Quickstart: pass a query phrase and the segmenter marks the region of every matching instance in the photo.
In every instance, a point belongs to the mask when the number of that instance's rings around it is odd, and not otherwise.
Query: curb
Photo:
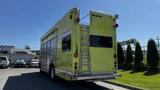
[[[145,90],[142,88],[130,85],[120,83],[116,82],[113,82],[108,80],[106,81],[102,81],[104,82],[115,85],[129,89],[134,90]]]

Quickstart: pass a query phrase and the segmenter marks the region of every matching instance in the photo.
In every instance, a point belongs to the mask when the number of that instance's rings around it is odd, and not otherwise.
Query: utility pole
[[[157,42],[157,47],[159,50],[160,46],[160,42],[159,44],[160,39],[158,35],[156,39],[155,39]]]

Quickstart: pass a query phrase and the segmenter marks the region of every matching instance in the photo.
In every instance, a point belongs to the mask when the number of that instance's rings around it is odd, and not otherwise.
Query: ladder
[[[81,71],[80,75],[91,75],[91,69],[90,54],[89,48],[90,46],[89,31],[89,26],[87,25],[81,25],[81,52],[80,67],[80,73]]]

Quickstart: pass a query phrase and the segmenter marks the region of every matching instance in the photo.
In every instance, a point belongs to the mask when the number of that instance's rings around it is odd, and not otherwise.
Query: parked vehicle
[[[36,60],[32,60],[30,66],[31,67],[37,67],[38,69],[39,65],[39,61]]]
[[[41,54],[40,67],[40,71],[46,72],[50,74],[49,75],[51,79],[55,79],[55,75],[65,79],[68,80],[85,80],[92,79],[96,80],[105,79],[112,79],[118,76],[116,73],[117,67],[117,56],[116,49],[117,45],[116,36],[116,28],[119,24],[116,24],[116,20],[118,17],[118,15],[115,15],[115,16],[107,14],[103,12],[95,11],[91,11],[89,15],[87,16],[89,16],[91,20],[89,25],[83,24],[80,23],[80,12],[78,8],[73,8],[45,34],[41,37]]]
[[[7,57],[5,56],[0,56],[0,68],[8,68],[9,64],[9,61]]]
[[[26,63],[23,59],[21,60],[16,60],[14,64],[14,67],[25,67]]]

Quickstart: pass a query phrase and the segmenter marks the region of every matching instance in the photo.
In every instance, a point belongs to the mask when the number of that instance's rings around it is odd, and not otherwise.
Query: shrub
[[[130,44],[127,46],[127,52],[125,65],[125,69],[131,69],[132,67],[133,58],[132,51]]]
[[[152,71],[157,71],[158,70],[159,58],[158,51],[154,40],[152,39],[151,38],[148,42],[147,49],[148,49],[147,54],[147,65],[149,66],[149,70]]]
[[[122,69],[124,66],[125,62],[124,53],[121,45],[120,44],[119,42],[117,46],[117,50],[118,62],[118,69]]]
[[[141,70],[142,70],[143,66],[142,67],[143,55],[140,44],[138,41],[136,44],[135,53],[134,66],[134,70],[138,71]]]

